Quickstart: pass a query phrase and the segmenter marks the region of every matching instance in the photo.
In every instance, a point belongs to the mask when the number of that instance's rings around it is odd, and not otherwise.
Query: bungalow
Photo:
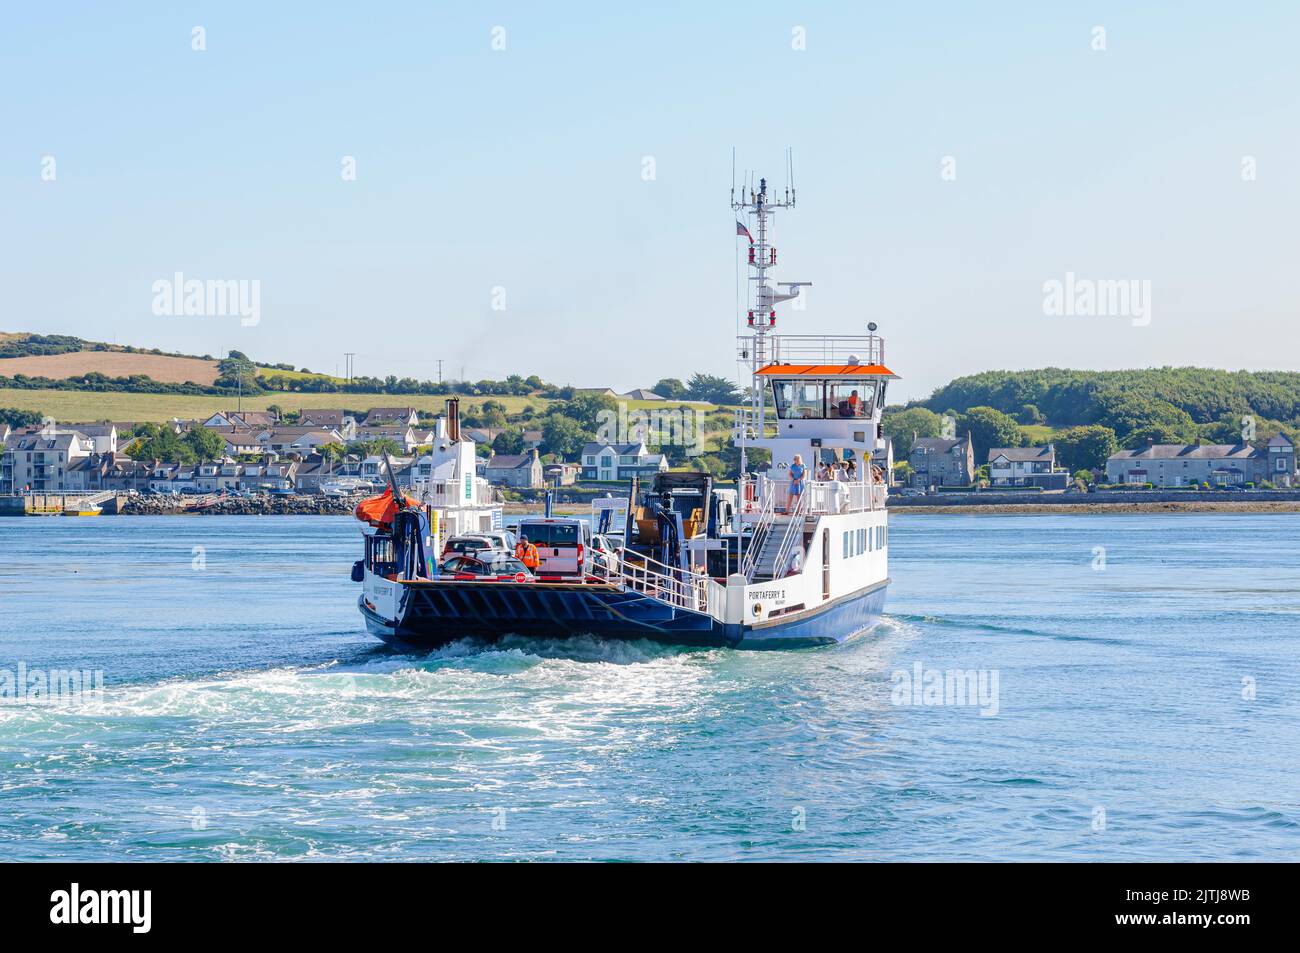
[[[258,440],[259,434],[255,431],[246,429],[240,426],[220,425],[211,426],[204,424],[205,428],[217,433],[223,440],[225,444],[224,454],[228,456],[235,456],[260,453],[265,449],[263,444]]]
[[[909,463],[913,469],[912,486],[919,488],[928,488],[942,486],[971,486],[975,472],[973,447],[968,433],[966,438],[946,438],[914,437],[913,444],[909,457]]]
[[[1037,486],[1047,489],[1064,489],[1069,481],[1069,475],[1056,467],[1055,449],[1053,443],[1045,446],[1006,448],[991,448],[988,453],[989,479],[992,486]]]
[[[644,442],[622,444],[587,443],[582,449],[582,479],[606,482],[623,481],[636,477],[647,477],[669,469],[665,454],[650,454]]]
[[[1157,487],[1174,487],[1208,483],[1215,485],[1242,485],[1270,479],[1270,452],[1245,443],[1231,444],[1159,444],[1149,441],[1147,445],[1134,450],[1124,450],[1109,457],[1106,466],[1107,482],[1118,484],[1151,484]]]
[[[537,450],[533,449],[523,454],[516,455],[494,454],[488,461],[484,471],[485,478],[492,484],[516,487],[531,488],[543,486],[543,472]]]

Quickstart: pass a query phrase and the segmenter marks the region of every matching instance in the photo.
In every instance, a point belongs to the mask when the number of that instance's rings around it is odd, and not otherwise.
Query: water
[[[0,848],[9,860],[493,859],[1294,860],[1300,851],[1298,656],[1300,517],[1208,515],[893,518],[890,617],[876,632],[840,646],[792,652],[685,651],[642,643],[457,644],[431,656],[394,655],[363,634],[348,573],[358,545],[351,519],[322,517],[26,519],[0,520],[0,667],[103,669],[104,696],[75,708],[0,705]],[[894,705],[894,673],[914,667],[996,672],[997,705]]]

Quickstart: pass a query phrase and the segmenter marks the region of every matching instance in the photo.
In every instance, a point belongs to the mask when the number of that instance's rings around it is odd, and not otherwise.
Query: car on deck
[[[506,553],[483,551],[477,556],[453,556],[442,565],[441,572],[443,576],[449,576],[456,580],[528,582],[533,580],[533,574],[520,560]]]

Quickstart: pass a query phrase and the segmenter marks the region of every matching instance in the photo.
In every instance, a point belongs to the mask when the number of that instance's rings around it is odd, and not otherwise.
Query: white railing
[[[878,335],[784,335],[774,334],[766,337],[766,353],[761,356],[764,363],[825,364],[849,364],[855,359],[860,364],[884,364],[884,340]],[[744,355],[743,360],[750,360],[754,352],[754,336],[740,336],[738,340],[737,355]]]
[[[876,510],[885,508],[886,488],[883,483],[870,480],[846,481],[815,481],[804,479],[801,496],[808,498],[801,508],[805,515],[811,516]],[[757,479],[757,493],[762,499],[770,496],[775,512],[789,511],[793,505],[789,479],[778,479],[760,473]],[[750,519],[750,514],[742,514],[746,519]]]
[[[712,612],[715,606],[720,613],[725,601],[725,589],[706,575],[669,566],[639,553],[629,558],[620,555],[617,568],[612,571],[597,565],[594,575],[606,582],[617,584],[676,606],[698,612]]]

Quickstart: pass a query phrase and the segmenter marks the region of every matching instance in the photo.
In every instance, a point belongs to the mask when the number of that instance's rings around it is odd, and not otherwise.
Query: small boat
[[[794,648],[842,641],[879,621],[889,581],[886,479],[871,457],[883,444],[881,417],[888,381],[897,377],[884,364],[884,343],[872,322],[864,335],[777,335],[777,304],[797,298],[805,282],[770,282],[777,255],[769,237],[770,217],[776,209],[794,208],[794,192],[772,199],[764,181],[733,199],[733,209],[750,217],[753,231],[737,221],[737,234],[749,235],[748,264],[753,273],[753,301],[736,353],[750,367],[751,403],[734,414],[733,439],[741,463],[733,486],[719,486],[709,473],[664,472],[644,484],[633,478],[622,500],[596,500],[587,530],[566,529],[565,572],[547,573],[545,544],[540,570],[517,577],[463,578],[439,571],[442,535],[475,531],[471,521],[451,517],[473,503],[473,445],[450,433],[446,479],[434,497],[402,494],[394,479],[383,495],[358,505],[357,515],[366,525],[366,557],[354,566],[353,580],[363,583],[358,605],[370,632],[389,643],[432,648],[460,638],[597,636],[618,639],[646,639],[680,645],[752,648]],[[594,558],[593,541],[612,537],[622,543]]]

